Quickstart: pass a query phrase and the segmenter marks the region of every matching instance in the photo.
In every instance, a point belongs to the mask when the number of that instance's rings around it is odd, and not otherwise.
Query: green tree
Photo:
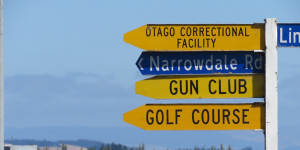
[[[66,144],[62,144],[62,146],[61,144],[62,150],[67,150],[67,145]]]
[[[216,147],[215,146],[211,146],[210,150],[216,150]]]
[[[101,150],[108,150],[108,149],[106,145],[102,145],[100,149]]]
[[[91,147],[89,147],[88,150],[97,150],[95,146]]]
[[[145,148],[144,144],[140,144],[138,148],[138,150],[144,150]]]

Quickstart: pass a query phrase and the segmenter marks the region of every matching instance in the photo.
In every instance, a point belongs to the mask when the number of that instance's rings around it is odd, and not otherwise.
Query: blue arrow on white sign
[[[300,25],[299,23],[289,24],[284,23],[282,24],[278,24],[277,27],[277,43],[278,47],[300,47]]]
[[[264,73],[265,69],[264,70],[265,60],[264,52],[251,52],[253,51],[242,52],[237,52],[143,52],[137,61],[136,64],[138,68],[143,75],[165,75],[196,74],[216,74],[220,73],[225,74],[239,74],[260,73]]]

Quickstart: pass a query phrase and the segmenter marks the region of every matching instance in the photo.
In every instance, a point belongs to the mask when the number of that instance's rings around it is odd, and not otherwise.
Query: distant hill
[[[80,140],[64,140],[54,141],[42,140],[24,139],[14,139],[12,140],[5,140],[5,143],[9,144],[18,145],[30,145],[47,146],[60,146],[62,144],[67,144],[79,146],[88,148],[91,147],[96,147],[98,149],[100,148],[105,144],[102,142],[90,140],[78,139]]]
[[[65,140],[53,141],[43,140],[23,139],[15,139],[11,140],[5,140],[6,145],[7,144],[20,145],[29,145],[48,146],[60,146],[61,144],[65,144],[74,145],[82,147],[89,148],[89,150],[110,150],[108,149],[115,150],[145,150],[144,144],[140,145],[138,146],[140,147],[128,147],[124,145],[112,143],[109,144],[97,141],[91,140],[80,139],[76,140]],[[220,149],[214,146],[213,146],[210,148],[202,148],[200,149],[206,150],[218,149],[219,150]],[[194,147],[196,148],[181,148],[184,150],[201,150],[198,148]],[[250,147],[246,147],[242,149],[240,150],[252,150],[252,148]],[[230,148],[225,147],[225,149],[223,150],[227,150]]]
[[[41,139],[40,142],[49,142],[48,145],[56,142],[63,141],[60,139],[71,139],[74,141],[81,141],[75,139],[91,139],[95,141],[98,139],[105,139],[108,141],[113,141],[116,143],[121,143],[125,145],[135,145],[136,147],[140,144],[145,143],[146,149],[153,150],[153,149],[160,150],[186,148],[193,148],[193,145],[199,147],[213,145],[211,141],[215,141],[216,136],[210,132],[206,131],[197,132],[193,131],[176,132],[172,131],[154,132],[145,131],[138,128],[130,127],[79,127],[73,126],[63,127],[56,126],[52,127],[32,127],[20,128],[6,127],[5,137],[7,138],[7,141],[14,139],[13,142],[21,141],[23,140],[15,140],[18,139]],[[231,134],[227,131],[216,131],[216,133],[223,143],[235,143],[231,145],[234,150],[241,150],[246,147],[252,147],[252,150],[263,149],[264,145],[264,138],[263,134],[258,134],[248,133],[251,131],[235,131]],[[244,137],[246,133],[256,140],[251,143],[249,143],[248,139],[241,138],[241,139],[235,137]],[[187,137],[188,135],[189,139],[187,143],[182,137]],[[100,143],[105,144],[110,144],[105,142],[100,141]],[[158,140],[158,137],[163,139],[165,140]]]

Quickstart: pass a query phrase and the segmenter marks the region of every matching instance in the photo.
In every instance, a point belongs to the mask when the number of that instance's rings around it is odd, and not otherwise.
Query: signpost
[[[278,35],[277,39],[277,43],[278,47],[300,47],[300,23],[296,23],[290,24],[284,23],[282,24],[278,24],[277,27],[277,35]]]
[[[266,122],[265,133],[265,144],[266,150],[278,150],[278,75],[278,54],[276,46],[277,44],[277,20],[274,18],[269,18],[265,20],[266,32],[266,65],[265,82],[266,86],[265,101],[266,117],[265,124]]]
[[[145,105],[125,113],[123,117],[125,122],[136,126],[146,130],[245,130],[264,129],[264,103],[254,103],[252,104],[151,104]]]
[[[277,24],[276,18],[267,18],[264,24],[245,24],[241,25],[233,24],[148,24],[124,34],[124,41],[147,51],[142,53],[136,63],[137,67],[143,75],[169,75],[167,76],[157,76],[144,80],[136,82],[136,93],[148,97],[159,99],[218,98],[265,98],[265,103],[240,104],[148,104],[128,112],[124,114],[124,121],[146,130],[244,130],[265,129],[265,150],[278,150],[278,60],[277,47],[300,47],[300,24],[293,23],[287,24],[288,23]],[[257,50],[262,52],[257,54]]]
[[[136,82],[136,94],[142,95],[148,97],[159,99],[163,99],[196,98],[264,98],[264,74],[258,74],[256,75],[214,75],[206,76],[202,75],[180,76],[158,76],[144,80]]]
[[[261,50],[265,49],[264,36],[264,24],[149,24],[140,27],[125,34],[124,37],[124,41],[130,44],[145,50],[158,51],[225,51]]]
[[[205,74],[230,73],[234,74],[257,73],[264,73],[264,57],[265,57],[263,52],[215,52],[214,53],[208,52],[143,52],[137,61],[136,64],[138,68],[143,75],[170,75],[178,74],[176,75],[185,74]]]

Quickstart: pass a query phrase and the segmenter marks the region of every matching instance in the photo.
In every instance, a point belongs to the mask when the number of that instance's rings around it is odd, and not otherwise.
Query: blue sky
[[[123,34],[129,31],[146,24],[171,23],[181,24],[194,23],[204,24],[213,23],[262,23],[266,17],[277,17],[279,23],[300,22],[300,16],[299,1],[295,0],[262,0],[240,1],[236,0],[218,1],[183,1],[171,0],[161,1],[157,0],[149,1],[138,0],[126,1],[75,0],[4,0],[4,52],[5,74],[5,134],[7,138],[66,139],[88,138],[108,142],[112,141],[127,144],[136,144],[143,143],[154,146],[167,147],[181,147],[198,145],[231,144],[235,149],[250,146],[256,149],[263,149],[263,137],[262,132],[250,131],[183,131],[176,132],[166,131],[144,131],[123,122],[122,117],[123,113],[147,103],[154,103],[158,101],[140,96],[134,94],[134,82],[144,78],[136,68],[135,63],[142,50],[123,42]],[[299,48],[279,48],[279,144],[281,150],[300,149],[300,135],[298,114],[300,105],[299,96],[300,75]],[[224,102],[224,100],[198,100],[202,102]],[[178,100],[177,102],[185,102],[188,100]],[[54,131],[49,133],[44,130]]]

